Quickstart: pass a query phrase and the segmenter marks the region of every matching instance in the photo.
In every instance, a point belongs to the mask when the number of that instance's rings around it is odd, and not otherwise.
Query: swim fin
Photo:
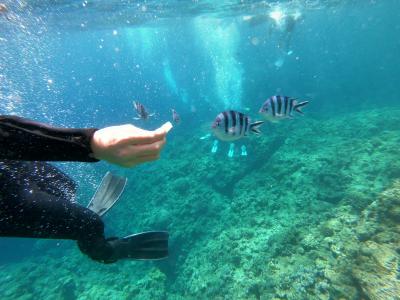
[[[107,172],[103,178],[100,184],[92,198],[87,207],[88,208],[100,216],[103,216],[116,202],[118,200],[124,189],[128,178],[113,175],[111,172]]]
[[[168,240],[169,236],[168,232],[164,231],[150,231],[131,235],[121,238],[111,238],[107,240],[108,244],[112,247],[113,253],[110,258],[109,262],[113,262],[120,259],[152,260],[156,260],[166,258],[168,255]]]

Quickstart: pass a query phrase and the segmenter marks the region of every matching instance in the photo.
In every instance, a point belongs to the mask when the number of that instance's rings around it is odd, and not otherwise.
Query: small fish
[[[171,109],[172,113],[172,117],[173,121],[177,124],[180,123],[180,119],[181,121],[179,114],[175,111],[177,110]]]
[[[250,122],[250,118],[246,115],[240,112],[231,110],[229,111],[225,111],[218,114],[212,126],[212,130],[217,138],[223,141],[234,141],[248,135],[249,132],[252,132],[256,134],[260,134],[259,126],[265,122],[263,121],[257,121],[253,123]]]
[[[141,103],[137,101],[134,101],[133,104],[136,111],[138,117],[134,118],[137,120],[142,119],[142,120],[146,120],[150,117],[154,115],[154,112],[153,114],[149,114],[146,109],[144,105]]]
[[[270,121],[274,122],[278,121],[282,119],[293,118],[293,110],[301,114],[305,114],[301,110],[301,108],[309,103],[309,101],[298,102],[296,99],[290,97],[284,96],[274,95],[267,99],[263,104],[259,111],[260,114],[266,119]]]

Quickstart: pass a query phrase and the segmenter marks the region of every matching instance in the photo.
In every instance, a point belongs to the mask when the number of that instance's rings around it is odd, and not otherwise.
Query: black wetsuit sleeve
[[[74,161],[95,162],[99,161],[93,155],[90,144],[92,137],[97,128],[79,129],[55,128],[45,124],[14,116],[0,116],[0,159],[21,160],[50,161]]]

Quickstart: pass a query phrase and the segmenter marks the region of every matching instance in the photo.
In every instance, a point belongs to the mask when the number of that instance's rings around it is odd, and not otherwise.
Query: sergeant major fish
[[[257,121],[251,124],[250,118],[246,115],[240,112],[231,110],[229,111],[225,111],[218,114],[215,120],[212,125],[212,130],[216,137],[223,141],[234,141],[242,138],[252,132],[256,134],[260,134],[262,132],[258,129],[265,121]]]
[[[260,114],[266,119],[273,122],[280,121],[278,120],[289,118],[293,118],[293,111],[296,111],[297,113],[304,114],[301,110],[301,108],[309,103],[309,101],[305,101],[299,102],[295,99],[290,97],[284,96],[274,95],[267,99],[263,104],[259,111]]]
[[[150,114],[147,111],[147,110],[143,104],[137,101],[134,101],[133,104],[137,114],[136,120],[143,119],[141,120],[146,120],[150,117],[154,115],[154,113]]]

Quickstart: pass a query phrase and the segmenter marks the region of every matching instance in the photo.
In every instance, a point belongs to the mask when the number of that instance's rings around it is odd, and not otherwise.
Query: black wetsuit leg
[[[23,188],[13,193],[8,193],[7,197],[3,194],[0,198],[0,236],[7,237],[21,237],[77,240],[80,250],[95,260],[106,261],[111,256],[112,252],[111,248],[107,243],[104,236],[104,226],[103,222],[99,216],[90,210],[80,205],[39,190]]]

